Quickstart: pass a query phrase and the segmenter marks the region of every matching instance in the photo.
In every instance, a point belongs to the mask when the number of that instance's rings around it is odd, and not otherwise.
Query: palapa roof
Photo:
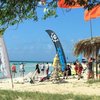
[[[97,52],[98,55],[100,48],[100,36],[96,37],[94,37],[87,39],[82,40],[75,44],[74,51],[74,53],[77,57],[79,54],[83,54],[85,56],[83,57],[88,57],[92,55],[90,54],[94,54],[92,53]]]

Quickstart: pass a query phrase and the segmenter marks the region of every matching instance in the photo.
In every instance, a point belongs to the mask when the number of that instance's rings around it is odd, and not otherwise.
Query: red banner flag
[[[88,21],[89,20],[95,18],[100,17],[100,5],[95,5],[97,6],[93,6],[95,7],[90,10],[86,10],[84,13],[84,20]]]

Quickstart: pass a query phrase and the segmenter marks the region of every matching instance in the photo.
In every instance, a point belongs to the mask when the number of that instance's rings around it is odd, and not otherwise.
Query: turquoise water
[[[18,61],[12,61],[14,62],[10,62],[10,67],[13,63],[14,65],[15,63],[17,72],[15,76],[16,77],[20,76],[19,67],[21,63],[24,63],[25,73],[25,75],[29,73],[30,72],[35,71],[36,64],[39,63],[37,64],[43,63],[41,62],[32,62],[28,61],[24,62]],[[50,71],[54,70],[53,69],[52,64],[50,62],[49,65]],[[0,77],[4,76],[3,75],[0,71]],[[43,62],[45,65],[46,63]]]

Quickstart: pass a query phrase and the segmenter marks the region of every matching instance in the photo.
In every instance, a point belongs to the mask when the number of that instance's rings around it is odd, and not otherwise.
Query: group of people
[[[87,68],[87,73],[88,71],[87,76],[88,81],[90,78],[94,78],[93,65],[94,59],[92,57],[88,58],[88,61],[84,64],[86,64],[86,68],[83,67],[82,63],[80,63],[77,59],[74,63],[73,62],[74,68],[72,68],[73,66],[70,65],[72,64],[67,64],[64,71],[61,71],[61,70],[60,66],[61,68],[59,58],[57,54],[56,55],[54,58],[53,62],[54,72],[56,76],[56,78],[60,76],[57,75],[61,72],[62,72],[63,76],[62,74],[64,80],[66,78],[67,79],[69,75],[70,77],[73,73],[72,74],[72,69],[74,69],[76,77],[77,75],[78,77],[78,79],[79,81],[81,77],[82,79],[82,73],[84,73]]]
[[[48,61],[45,65],[44,63],[42,64],[36,64],[36,66],[35,70],[37,75],[41,73],[42,75],[46,74],[47,76],[49,73],[49,66]],[[19,70],[20,76],[24,77],[25,68],[23,63],[21,63],[19,67]],[[15,77],[15,75],[17,72],[16,65],[14,64],[12,64],[11,68],[12,76]]]
[[[24,64],[22,62],[19,67],[20,76],[23,76],[24,78],[25,67],[24,69]],[[16,65],[14,64],[12,64],[11,69],[12,75],[15,79],[15,75],[17,72]]]
[[[36,70],[38,75],[39,74],[41,74],[39,73],[48,75],[49,71],[49,66],[48,61],[45,65],[44,63],[42,64],[36,64],[35,72]]]
[[[35,72],[33,73],[35,73],[33,77],[31,77],[31,78],[30,81],[31,79],[30,83],[33,83],[35,79],[36,80],[39,80],[41,82],[49,78],[49,66],[48,61],[45,65],[44,63],[39,64],[37,63],[35,68]],[[41,75],[42,76],[40,80],[39,75]]]
[[[80,69],[80,76],[83,70],[84,73],[87,68],[87,80],[92,79],[94,79],[94,65],[95,59],[93,57],[89,57],[86,64],[86,68],[84,69],[85,68]]]
[[[61,67],[58,55],[56,53],[56,57],[55,55],[54,60],[52,65],[54,68],[54,72],[53,70],[54,74],[54,78],[56,79],[60,77],[59,76],[60,70],[62,72],[62,75],[64,79],[66,78],[67,80],[68,76],[71,76],[72,74],[72,66],[69,64],[67,64],[64,71],[62,71],[61,70]],[[50,67],[48,63],[47,61],[47,63],[37,64],[36,63],[36,67],[35,70],[37,75],[39,75],[41,73],[43,76],[44,74],[48,76]],[[82,72],[86,71],[85,70],[82,65],[77,59],[74,64],[73,62],[74,66],[75,74],[76,75],[78,76],[78,80],[80,80],[81,77],[82,79]],[[88,67],[86,69],[88,70],[87,77],[87,79],[94,78],[93,65],[93,58],[89,58],[86,65]],[[24,69],[24,65],[22,62],[20,65],[19,73],[20,71],[20,76],[23,76],[24,78],[25,67]],[[14,65],[13,63],[12,68],[11,66],[13,76],[15,77],[15,73],[17,72],[16,67],[15,63]]]
[[[74,63],[75,76],[76,74],[78,76],[78,80],[80,80],[81,77],[82,79],[82,73],[84,73],[87,68],[87,78],[88,80],[92,78],[94,78],[93,65],[94,59],[91,57],[90,57],[87,62],[86,65],[85,69],[82,65],[82,63],[80,63],[77,59]],[[70,75],[72,74],[69,72],[71,72],[71,68],[73,68],[71,66],[67,65],[66,69],[64,70],[67,71],[67,78],[69,75]],[[68,73],[70,73],[70,74],[69,74]]]

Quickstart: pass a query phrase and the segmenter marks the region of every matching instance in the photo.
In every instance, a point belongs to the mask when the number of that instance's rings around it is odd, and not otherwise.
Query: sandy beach
[[[95,83],[91,84],[86,83],[87,80],[85,79],[79,79],[81,80],[73,79],[67,79],[63,82],[59,83],[56,83],[56,84],[49,81],[41,82],[36,82],[33,84],[28,83],[30,82],[25,82],[21,81],[24,79],[20,78],[16,78],[14,79],[13,80],[14,84],[14,88],[12,88],[11,82],[12,81],[8,79],[0,80],[0,89],[3,90],[23,91],[23,92],[25,91],[38,92],[36,91],[40,92],[45,93],[50,93],[65,94],[70,93],[77,94],[92,95],[99,95],[100,97],[100,82]]]

